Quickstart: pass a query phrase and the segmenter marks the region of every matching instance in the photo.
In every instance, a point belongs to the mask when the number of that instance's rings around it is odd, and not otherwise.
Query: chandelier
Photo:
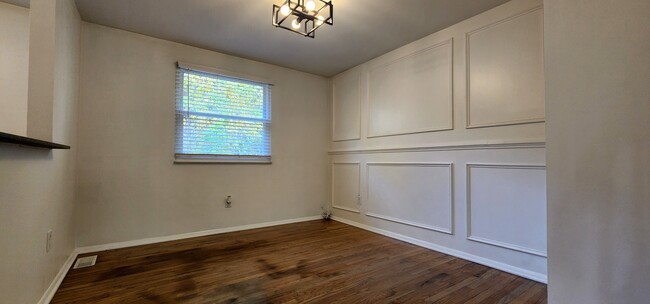
[[[316,30],[324,24],[333,25],[333,6],[330,0],[286,0],[281,6],[273,4],[272,25],[300,34],[307,37],[314,38]]]

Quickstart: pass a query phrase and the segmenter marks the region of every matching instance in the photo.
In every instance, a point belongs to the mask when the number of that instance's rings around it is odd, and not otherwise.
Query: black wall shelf
[[[52,149],[70,149],[70,146],[41,140],[11,134],[2,132],[0,132],[0,142],[20,145],[39,148]]]

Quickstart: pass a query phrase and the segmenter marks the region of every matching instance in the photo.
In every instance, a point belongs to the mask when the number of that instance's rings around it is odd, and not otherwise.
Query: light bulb
[[[325,19],[323,16],[319,15],[316,18],[319,20],[316,20],[316,25],[318,26],[322,24],[323,24],[323,23]]]
[[[292,27],[295,29],[299,29],[301,25],[299,21],[297,20],[299,19],[296,19],[292,21]]]
[[[305,6],[307,10],[312,11],[316,8],[316,5],[314,1],[312,0],[310,0],[306,2]]]
[[[289,15],[290,11],[291,11],[288,5],[283,5],[280,10],[280,13],[285,16]]]

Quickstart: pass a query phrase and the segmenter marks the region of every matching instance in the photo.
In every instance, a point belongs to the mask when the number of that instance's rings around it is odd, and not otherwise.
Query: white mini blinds
[[[176,138],[175,161],[180,162],[250,162],[269,163],[271,159],[271,84],[226,75],[216,72],[204,70],[178,63],[176,77]]]

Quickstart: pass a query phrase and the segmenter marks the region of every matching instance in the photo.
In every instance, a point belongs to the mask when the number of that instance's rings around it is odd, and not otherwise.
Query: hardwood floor
[[[70,270],[51,303],[546,303],[546,285],[467,261],[385,237],[334,221],[312,221],[306,222],[100,252],[95,267]]]

